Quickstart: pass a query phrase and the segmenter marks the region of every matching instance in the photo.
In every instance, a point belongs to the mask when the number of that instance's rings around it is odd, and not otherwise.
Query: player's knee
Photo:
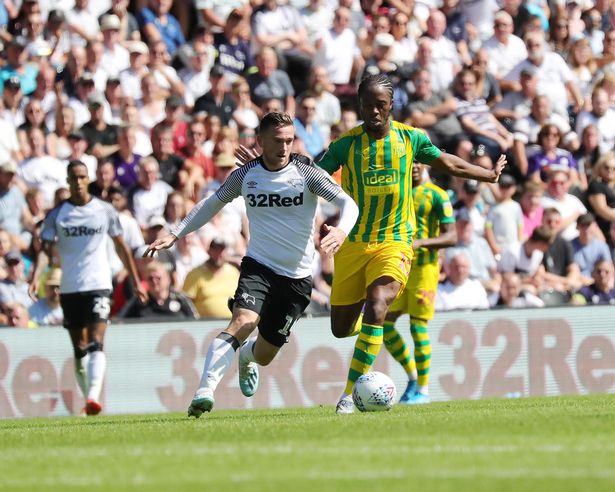
[[[87,354],[88,353],[87,348],[79,347],[81,346],[77,346],[75,347],[74,348],[74,355],[76,359],[80,359],[84,358]]]
[[[103,350],[103,342],[94,341],[90,343],[89,343],[87,347],[87,352],[91,353],[94,352],[98,351],[102,352]]]

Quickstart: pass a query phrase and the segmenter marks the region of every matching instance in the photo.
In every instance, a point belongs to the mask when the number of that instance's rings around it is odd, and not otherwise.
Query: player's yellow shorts
[[[389,309],[389,312],[395,312],[408,313],[413,317],[426,320],[430,320],[434,317],[435,309],[435,298],[438,284],[440,268],[438,262],[422,265],[412,264],[410,278],[403,292],[392,304]]]
[[[332,305],[348,305],[358,303],[366,298],[367,287],[379,278],[387,276],[392,277],[401,284],[403,289],[408,279],[413,253],[412,245],[401,242],[393,242],[367,243],[346,241],[334,257],[334,274],[330,301]]]

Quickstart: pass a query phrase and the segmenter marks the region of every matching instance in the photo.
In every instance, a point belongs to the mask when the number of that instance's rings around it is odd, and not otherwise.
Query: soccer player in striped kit
[[[331,174],[342,168],[342,187],[356,202],[359,208],[359,218],[336,256],[331,298],[331,326],[334,336],[341,338],[353,335],[360,315],[364,313],[350,367],[346,386],[335,409],[337,413],[346,414],[354,411],[351,393],[356,379],[370,370],[383,342],[383,328],[386,314],[391,304],[403,290],[409,277],[412,258],[413,215],[411,170],[413,161],[417,160],[444,172],[457,176],[496,183],[507,161],[502,155],[491,169],[481,168],[450,154],[442,152],[432,144],[425,132],[392,120],[393,87],[389,78],[381,74],[368,76],[361,81],[358,91],[360,115],[364,123],[343,135],[332,143],[318,165]]]
[[[144,255],[152,255],[157,251],[171,246],[177,240],[204,225],[228,203],[240,195],[245,199],[249,223],[250,239],[246,255],[242,261],[239,281],[233,300],[232,318],[227,328],[214,339],[208,350],[200,383],[188,410],[188,415],[198,418],[205,412],[211,411],[214,405],[214,391],[233,361],[235,353],[239,348],[239,386],[244,396],[253,396],[258,386],[258,365],[268,365],[287,341],[292,327],[309,304],[312,287],[312,261],[314,254],[314,220],[319,195],[342,209],[338,227],[330,227],[321,241],[321,247],[326,254],[335,254],[354,225],[358,215],[357,205],[328,175],[318,168],[306,156],[290,153],[294,137],[293,119],[286,113],[273,112],[264,116],[259,126],[258,142],[262,149],[262,154],[234,171],[211,197],[199,202],[172,233],[152,243]],[[259,333],[257,337],[248,338],[257,326]]]
[[[401,364],[409,378],[407,386],[400,398],[400,403],[411,404],[421,404],[430,402],[428,387],[431,352],[430,338],[427,329],[428,322],[433,318],[435,310],[435,298],[438,285],[440,270],[438,256],[438,249],[453,246],[457,239],[453,209],[448,194],[442,189],[425,179],[425,167],[415,161],[412,170],[412,190],[415,221],[415,231],[413,239],[414,254],[411,269],[412,280],[408,282],[404,291],[391,305],[384,321],[384,344],[395,360]],[[395,323],[399,316],[405,313],[410,314],[410,330],[414,345],[414,358],[412,357],[404,339],[395,328]]]

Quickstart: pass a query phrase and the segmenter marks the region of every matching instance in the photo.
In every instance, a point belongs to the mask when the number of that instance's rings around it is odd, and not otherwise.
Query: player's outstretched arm
[[[163,237],[155,240],[152,244],[151,243],[143,254],[143,257],[153,257],[156,252],[165,249],[172,247],[178,238],[174,234],[170,233]]]
[[[465,178],[494,183],[498,181],[501,174],[507,163],[506,157],[503,153],[494,165],[492,169],[486,169],[468,162],[452,154],[442,152],[440,156],[433,160],[429,165],[434,168],[452,175]]]

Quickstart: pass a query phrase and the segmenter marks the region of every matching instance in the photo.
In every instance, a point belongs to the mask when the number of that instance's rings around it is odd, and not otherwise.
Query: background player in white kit
[[[75,372],[78,383],[86,399],[85,414],[95,415],[101,412],[100,395],[106,367],[106,357],[103,351],[104,336],[110,311],[111,275],[105,240],[107,235],[112,237],[117,253],[130,275],[135,291],[142,302],[147,302],[147,293],[141,286],[131,252],[122,237],[122,231],[117,211],[110,204],[90,195],[88,191],[89,180],[87,167],[80,161],[71,161],[67,167],[67,177],[70,193],[70,198],[51,210],[44,219],[41,235],[43,246],[36,259],[29,291],[31,296],[35,298],[41,273],[45,268],[52,253],[52,247],[57,246],[61,260],[63,273],[60,288],[60,300],[64,315],[64,326],[68,329],[75,354]]]
[[[252,396],[258,385],[258,365],[268,365],[287,340],[293,325],[309,304],[312,286],[311,265],[315,249],[313,240],[315,215],[319,195],[341,208],[341,216],[338,227],[330,227],[321,242],[321,248],[328,254],[333,254],[339,249],[358,217],[358,208],[352,199],[321,170],[313,166],[309,158],[290,152],[294,137],[294,126],[289,114],[272,112],[266,115],[260,123],[258,141],[263,154],[234,171],[214,195],[198,203],[180,225],[170,234],[152,243],[144,255],[152,255],[157,251],[172,246],[176,240],[201,227],[227,204],[240,195],[244,196],[249,222],[250,242],[241,266],[241,274],[233,301],[233,316],[228,326],[209,347],[200,384],[187,413],[198,418],[203,412],[212,410],[214,403],[214,390],[232,363],[235,352],[243,342],[239,356],[239,385],[244,396]],[[258,325],[259,335],[248,340],[249,336]]]

